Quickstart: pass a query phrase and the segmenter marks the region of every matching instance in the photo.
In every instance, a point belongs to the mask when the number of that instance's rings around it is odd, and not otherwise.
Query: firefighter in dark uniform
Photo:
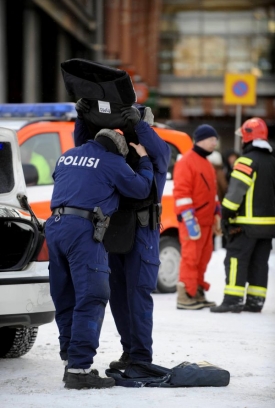
[[[229,189],[222,202],[222,229],[227,238],[227,251],[224,263],[226,272],[226,285],[224,291],[224,299],[221,305],[210,308],[211,312],[219,313],[230,312],[238,313],[242,311],[259,312],[263,309],[267,291],[268,275],[268,261],[272,246],[272,240],[275,236],[275,160],[272,156],[272,148],[268,142],[268,128],[262,119],[255,117],[246,121],[236,133],[242,137],[243,147],[243,153],[235,162],[229,185]]]
[[[139,143],[143,144],[153,164],[154,182],[151,192],[145,200],[128,200],[121,196],[120,203],[121,219],[133,210],[135,214],[135,225],[133,245],[126,253],[109,253],[109,265],[111,270],[110,281],[111,294],[110,305],[117,329],[120,335],[123,352],[120,358],[110,363],[110,368],[125,369],[131,361],[138,361],[152,362],[152,338],[153,316],[153,302],[151,294],[156,288],[159,265],[160,209],[160,204],[166,179],[166,175],[170,159],[170,147],[157,134],[152,128],[153,122],[153,115],[150,108],[136,104],[122,109],[122,115],[125,120],[125,127],[123,131],[127,142],[133,137],[137,137]],[[74,135],[76,146],[85,142],[85,126],[80,117],[76,124]],[[126,159],[130,166],[135,170],[136,162],[135,156],[130,152]],[[84,108],[80,101],[75,108]],[[132,127],[132,132],[128,130]]]
[[[97,133],[95,140],[89,140],[84,145],[69,150],[60,157],[53,172],[54,188],[51,203],[52,216],[46,221],[46,236],[50,259],[49,265],[51,294],[56,310],[56,321],[59,329],[60,355],[66,365],[64,379],[66,388],[106,388],[114,385],[113,379],[99,377],[91,367],[99,342],[99,337],[106,306],[110,294],[108,257],[102,242],[110,217],[118,208],[120,194],[141,199],[147,197],[150,191],[153,179],[152,164],[143,146],[131,144],[139,156],[138,165],[135,172],[126,164],[125,157],[129,151],[124,137],[113,130],[104,129]]]

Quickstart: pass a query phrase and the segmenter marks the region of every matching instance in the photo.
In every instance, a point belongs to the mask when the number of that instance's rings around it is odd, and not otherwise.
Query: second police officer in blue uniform
[[[133,210],[137,219],[132,247],[125,254],[121,249],[130,239],[120,237],[128,227],[125,223],[116,235],[116,229],[112,230],[118,241],[120,240],[122,245],[109,253],[109,265],[111,270],[110,279],[111,294],[110,299],[110,305],[117,329],[120,335],[123,352],[119,359],[110,363],[110,368],[124,369],[133,361],[152,362],[152,355],[153,301],[151,294],[156,288],[159,265],[160,209],[160,204],[166,179],[166,175],[170,158],[170,149],[167,143],[161,139],[151,127],[153,123],[153,115],[150,108],[136,104],[135,106],[122,108],[122,114],[125,124],[124,134],[127,142],[136,136],[138,140],[145,147],[153,164],[154,182],[150,193],[145,200],[127,200],[124,196],[120,198],[121,218],[117,218],[118,211],[116,215],[117,222],[122,221]],[[89,137],[85,128],[85,123],[81,119],[81,110],[88,110],[90,105],[85,105],[85,100],[79,100],[76,106],[79,114],[76,124],[74,136],[76,145],[81,145]],[[135,169],[136,163],[135,156],[130,152],[127,157],[127,161],[131,167]],[[129,128],[132,134],[128,135]]]
[[[128,149],[124,136],[112,130],[104,129],[97,133],[95,140],[89,140],[84,145],[68,150],[59,159],[53,174],[54,188],[51,204],[52,216],[46,221],[46,237],[49,250],[50,261],[49,265],[51,294],[56,310],[56,320],[59,331],[60,351],[61,358],[66,364],[64,379],[66,388],[106,388],[114,385],[113,378],[100,378],[96,370],[90,370],[99,344],[99,337],[106,306],[110,294],[108,257],[102,241],[110,217],[119,206],[119,194],[140,199],[147,197],[150,191],[153,178],[152,165],[143,146],[132,144],[139,157],[136,173],[126,164],[125,159]]]

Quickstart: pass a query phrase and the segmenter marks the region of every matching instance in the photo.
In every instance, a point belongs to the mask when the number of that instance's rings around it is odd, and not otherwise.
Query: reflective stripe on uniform
[[[249,166],[252,164],[253,160],[249,158],[245,157],[241,157],[239,158],[235,161],[234,166],[237,163],[241,163],[245,164]]]
[[[237,211],[239,207],[239,204],[237,204],[225,198],[224,198],[222,202],[222,205],[227,208],[233,211]]]
[[[234,170],[238,170],[249,175],[252,173],[253,169],[250,167],[246,165],[241,163],[236,163],[238,164],[234,165]]]
[[[238,261],[238,260],[239,259],[231,257],[233,258],[230,258],[230,263],[229,280],[229,285],[231,286],[235,286],[236,282],[237,269]]]
[[[177,199],[175,202],[176,206],[180,206],[188,204],[192,204],[193,202],[192,198],[180,198],[182,199]]]
[[[231,173],[231,177],[233,177],[241,181],[250,186],[253,182],[251,178],[236,170],[235,170]]]
[[[235,286],[226,285],[224,290],[224,294],[227,295],[242,297],[244,296],[245,292],[245,287]]]
[[[257,177],[257,173],[255,172],[253,175],[252,179],[253,183],[252,184],[248,190],[246,196],[245,204],[246,210],[246,217],[253,217],[253,197],[254,193],[255,181]]]
[[[267,289],[263,287],[255,286],[251,286],[249,285],[247,289],[247,295],[258,296],[266,298]]]
[[[232,220],[229,220],[230,223],[249,224],[262,225],[275,225],[275,217],[252,217],[238,216]]]
[[[225,286],[224,293],[224,294],[229,295],[243,297],[245,292],[245,287],[237,286],[236,287],[237,271],[238,264],[238,260],[239,259],[231,257],[233,258],[230,258],[229,280],[229,284]]]

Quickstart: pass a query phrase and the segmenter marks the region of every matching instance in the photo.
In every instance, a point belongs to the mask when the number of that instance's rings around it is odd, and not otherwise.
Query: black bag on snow
[[[88,99],[91,107],[89,113],[83,113],[84,119],[87,125],[98,128],[121,129],[125,125],[122,118],[120,109],[125,106],[131,106],[136,100],[136,96],[130,76],[126,71],[109,67],[98,63],[83,59],[76,58],[61,63],[61,69],[66,89],[69,95],[77,99],[82,98]]]
[[[107,369],[105,372],[107,376],[115,379],[115,384],[118,386],[131,387],[161,387],[165,388],[188,387],[203,387],[210,386],[214,387],[227,386],[230,380],[230,374],[228,371],[204,361],[197,363],[184,362],[170,369],[150,363],[140,362],[131,363],[124,372],[116,369]]]

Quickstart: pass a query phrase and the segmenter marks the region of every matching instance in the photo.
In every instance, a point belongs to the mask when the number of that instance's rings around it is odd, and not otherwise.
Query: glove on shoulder
[[[201,232],[200,227],[195,217],[194,216],[194,210],[192,209],[182,212],[181,214],[183,221],[184,221],[188,231],[189,238],[192,240],[196,240],[200,238],[201,236]]]
[[[141,120],[141,115],[138,109],[132,106],[131,107],[127,107],[121,108],[121,114],[126,123],[128,122],[126,121],[131,121],[134,126]]]
[[[142,119],[144,122],[148,123],[149,126],[153,126],[154,122],[154,115],[150,107],[145,107],[144,113]]]

